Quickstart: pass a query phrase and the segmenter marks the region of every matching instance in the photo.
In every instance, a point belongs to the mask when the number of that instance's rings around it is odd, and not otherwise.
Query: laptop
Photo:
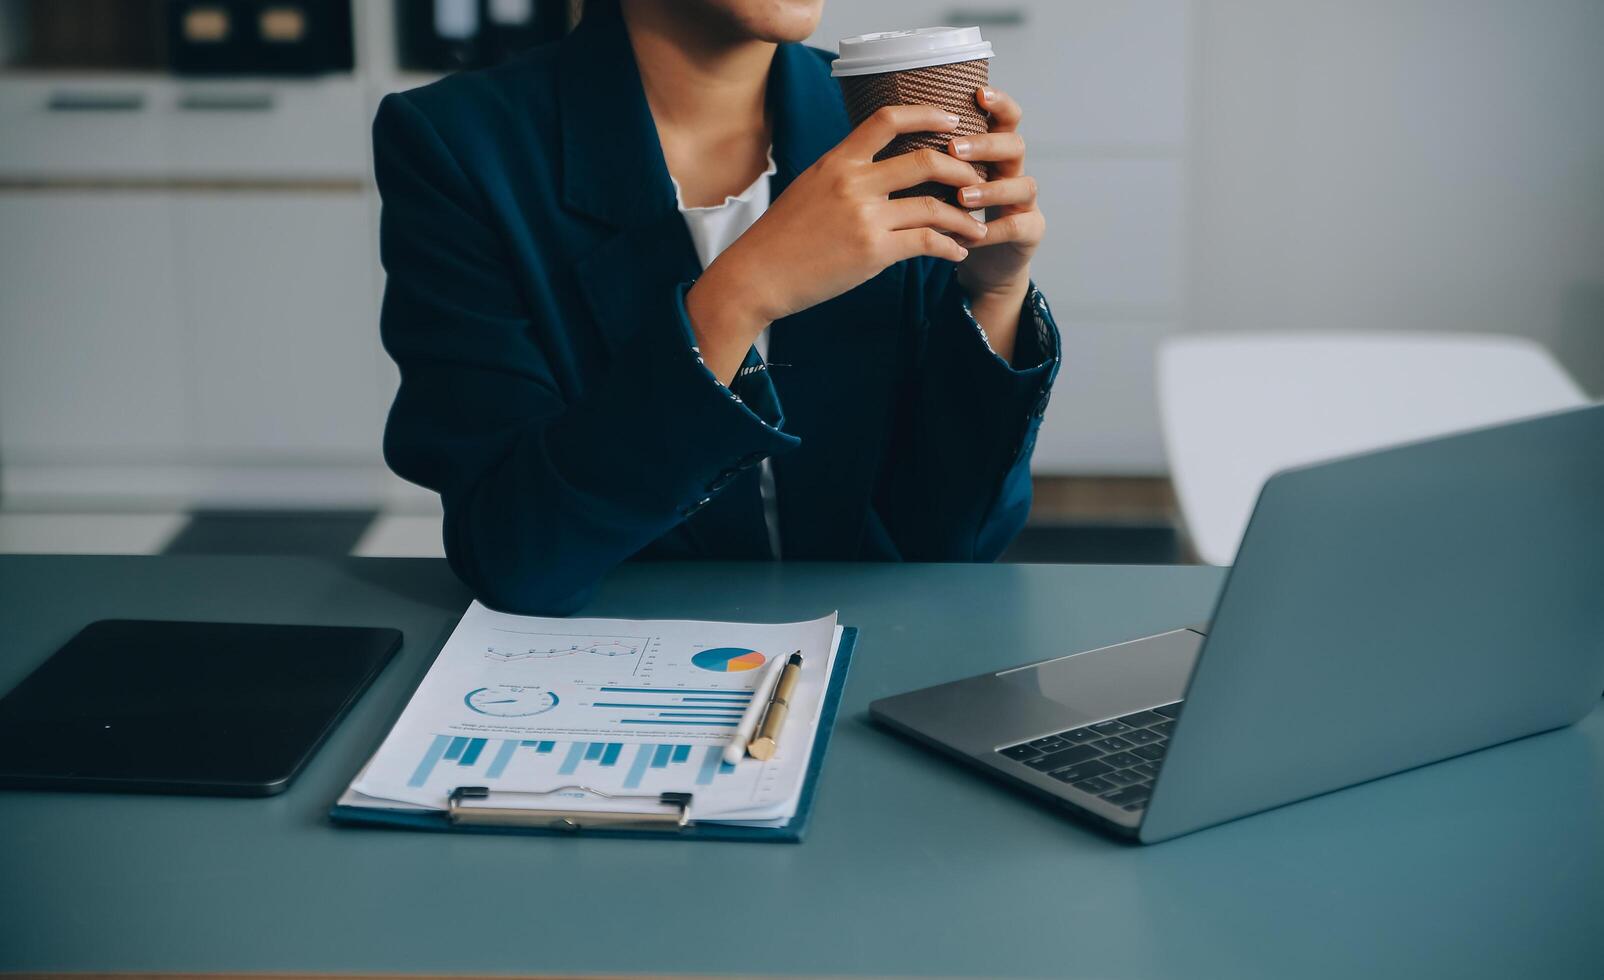
[[[1600,404],[1284,471],[1267,480],[1210,622],[878,700],[870,708],[874,720],[1122,837],[1150,843],[1577,721],[1594,709],[1604,688],[1604,410]]]

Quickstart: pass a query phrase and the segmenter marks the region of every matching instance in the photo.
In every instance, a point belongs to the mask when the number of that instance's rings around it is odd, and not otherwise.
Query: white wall
[[[1323,330],[1378,329],[1503,332],[1529,335],[1550,346],[1583,384],[1604,395],[1604,2],[1586,0],[1202,0],[1196,5],[1191,220],[1191,328],[1205,330]]]

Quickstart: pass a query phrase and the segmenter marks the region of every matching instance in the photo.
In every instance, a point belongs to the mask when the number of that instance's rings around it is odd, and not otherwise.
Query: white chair
[[[1263,483],[1281,469],[1389,445],[1585,404],[1586,396],[1544,348],[1528,339],[1497,335],[1363,333],[1313,335],[1245,333],[1174,337],[1160,346],[1157,364],[1159,412],[1170,470],[1186,527],[1200,559],[1221,566],[1232,562]]]

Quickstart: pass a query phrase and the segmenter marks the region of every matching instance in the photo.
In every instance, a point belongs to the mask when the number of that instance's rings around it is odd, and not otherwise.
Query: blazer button
[[[684,518],[689,518],[710,503],[713,498],[710,494],[695,502],[680,509],[679,514]]]
[[[732,467],[719,473],[717,477],[705,487],[705,492],[710,495],[718,493],[740,476],[741,470]]]

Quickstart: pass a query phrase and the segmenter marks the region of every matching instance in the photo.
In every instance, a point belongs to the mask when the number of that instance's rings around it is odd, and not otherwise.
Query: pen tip
[[[790,665],[799,666],[802,664],[802,658],[799,652],[797,653],[793,653],[789,658],[788,662]]]

